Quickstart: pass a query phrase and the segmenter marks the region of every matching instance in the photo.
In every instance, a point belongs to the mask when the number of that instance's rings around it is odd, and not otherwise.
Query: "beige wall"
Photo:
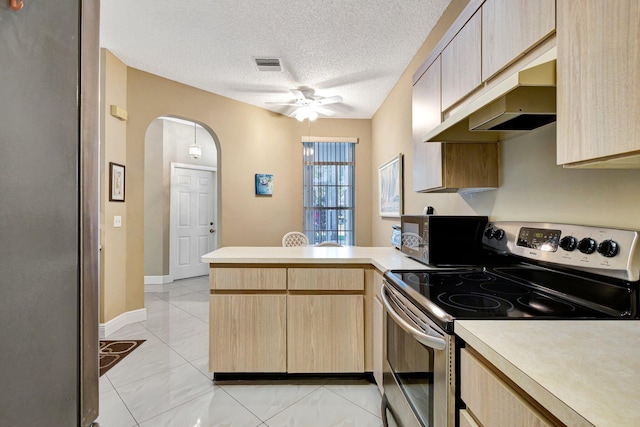
[[[219,219],[220,245],[279,246],[286,231],[302,230],[302,136],[333,136],[356,137],[360,140],[356,150],[356,234],[357,244],[367,246],[371,244],[371,120],[320,119],[309,125],[281,115],[127,67],[118,61],[118,80],[111,78],[113,64],[105,62],[103,105],[109,107],[109,93],[122,93],[125,100],[117,100],[129,113],[129,120],[118,124],[126,127],[126,137],[119,134],[118,139],[123,145],[118,160],[127,166],[126,204],[120,204],[123,211],[123,228],[117,230],[120,242],[106,246],[103,252],[104,260],[114,255],[119,258],[117,283],[109,279],[113,263],[105,263],[104,279],[102,283],[103,305],[115,307],[109,311],[103,310],[102,323],[128,311],[144,308],[145,231],[145,162],[157,164],[158,158],[145,158],[145,136],[152,122],[159,116],[174,116],[193,120],[207,128],[218,145]],[[256,197],[254,193],[254,177],[256,173],[274,173],[274,195],[270,197]],[[105,245],[112,237],[105,235],[103,241]],[[117,59],[107,51],[105,58]],[[105,217],[112,215],[105,207]],[[112,118],[103,116],[104,121],[109,122]]]
[[[144,271],[146,276],[163,276],[163,247],[168,244],[168,235],[164,231],[164,197],[163,174],[163,120],[154,120],[148,127],[145,139],[144,180],[145,184],[144,193],[144,242],[146,249],[144,253]]]
[[[279,245],[285,231],[302,228],[302,152],[301,137],[305,135],[358,137],[360,142],[357,148],[357,204],[370,207],[370,159],[368,151],[371,144],[370,120],[320,119],[309,125],[266,110],[178,83],[134,69],[128,69],[128,97],[130,117],[127,133],[129,161],[144,168],[144,136],[149,125],[157,116],[170,115],[192,119],[212,129],[219,144],[219,178],[221,185],[221,242],[222,246],[241,245]],[[254,173],[274,173],[274,197],[256,197],[254,193]],[[360,209],[357,219],[357,237],[359,244],[369,245],[370,215],[369,209]],[[130,202],[131,216],[142,216],[142,198],[133,197]],[[136,179],[129,187],[132,193],[143,192],[144,184]]]
[[[402,151],[405,155],[404,189],[405,213],[412,214],[420,213],[426,205],[434,206],[436,214],[477,214],[486,215],[495,220],[517,220],[563,222],[636,229],[640,228],[640,170],[578,170],[566,169],[556,165],[556,125],[552,124],[520,137],[500,142],[501,170],[500,187],[496,190],[471,194],[456,193],[450,194],[418,193],[412,192],[411,101],[412,76],[429,54],[439,39],[466,4],[466,0],[461,1],[453,0],[440,21],[372,119],[372,181],[377,183],[377,167]],[[400,221],[396,219],[379,218],[375,213],[377,209],[377,195],[372,201],[373,222],[372,229],[373,246],[388,245],[391,225]]]
[[[127,292],[126,271],[127,249],[126,240],[128,229],[127,208],[131,195],[129,191],[130,173],[131,169],[127,163],[126,123],[111,116],[109,112],[110,105],[116,105],[127,110],[127,66],[109,52],[103,49],[101,53],[101,117],[100,152],[101,168],[100,240],[102,248],[100,256],[100,322],[103,323],[116,317],[127,310]],[[126,166],[125,202],[109,202],[109,165],[110,161]],[[113,217],[117,215],[122,217],[122,228],[113,228]]]

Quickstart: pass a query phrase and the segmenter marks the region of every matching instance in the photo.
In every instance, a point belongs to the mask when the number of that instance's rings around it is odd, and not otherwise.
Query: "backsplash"
[[[586,169],[566,169],[556,164],[556,124],[551,124],[534,132],[502,142],[500,187],[496,190],[477,193],[454,195],[466,202],[457,206],[446,200],[437,200],[437,195],[427,195],[428,203],[436,208],[436,213],[452,213],[469,214],[467,207],[477,214],[487,215],[493,220],[547,221],[623,228],[640,229],[640,170]],[[446,203],[438,209],[438,203]]]

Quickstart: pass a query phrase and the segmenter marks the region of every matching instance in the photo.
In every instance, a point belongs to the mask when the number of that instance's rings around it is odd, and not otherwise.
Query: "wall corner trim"
[[[133,323],[145,321],[147,318],[147,312],[145,308],[123,313],[108,322],[99,324],[99,339],[105,338],[123,327]]]

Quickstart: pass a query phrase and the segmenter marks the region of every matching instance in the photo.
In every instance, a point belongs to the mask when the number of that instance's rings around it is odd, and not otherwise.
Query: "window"
[[[355,144],[351,142],[320,142],[308,141],[303,143],[304,227],[304,231],[308,238],[311,245],[327,241],[334,242],[344,245],[354,245],[354,217],[355,152]]]

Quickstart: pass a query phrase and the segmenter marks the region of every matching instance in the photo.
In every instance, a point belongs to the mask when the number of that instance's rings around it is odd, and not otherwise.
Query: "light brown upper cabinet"
[[[446,110],[481,84],[481,14],[478,10],[443,51],[441,55],[442,78],[442,111]]]
[[[558,0],[557,61],[558,72],[557,117],[557,163],[578,167],[640,168],[640,104],[637,87],[640,77],[640,2],[633,0],[626,1],[614,0]]]
[[[454,144],[447,144],[435,142],[423,143],[422,136],[441,122],[441,82],[440,57],[437,57],[413,85],[412,100],[413,168],[413,189],[417,192],[442,191],[454,191],[461,188],[496,188],[498,184],[498,149],[496,144],[468,143],[462,144],[458,147]]]
[[[556,0],[487,0],[482,7],[482,82],[491,77],[554,32],[556,15],[555,6]],[[560,4],[564,0],[559,0]]]
[[[439,55],[420,78],[414,83],[412,94],[412,124],[413,146],[413,191],[422,192],[442,187],[442,170],[441,147],[439,143],[423,143],[421,138],[427,132],[441,123],[441,104],[440,100],[441,82],[441,59]]]

